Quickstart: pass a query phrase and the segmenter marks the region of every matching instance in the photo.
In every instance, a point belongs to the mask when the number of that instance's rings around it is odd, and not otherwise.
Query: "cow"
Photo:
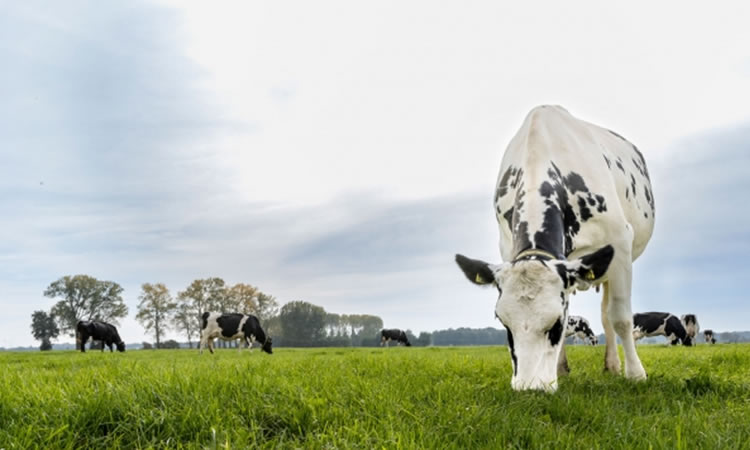
[[[571,292],[603,284],[602,322],[606,337],[605,368],[614,373],[620,373],[620,360],[617,351],[615,333],[621,338],[625,357],[625,377],[635,380],[646,380],[646,373],[638,356],[632,334],[631,292],[632,264],[646,248],[654,227],[654,198],[645,161],[640,151],[619,134],[576,118],[561,106],[540,106],[531,110],[508,146],[503,157],[494,195],[494,209],[500,232],[500,252],[504,263],[493,264],[456,254],[456,262],[469,280],[478,285],[494,285],[498,293],[495,312],[506,329],[513,370],[511,384],[514,390],[536,389],[551,392],[557,390],[557,375],[566,373],[567,361],[565,357],[563,336],[568,313],[568,299]]]
[[[714,344],[716,343],[716,339],[714,338],[714,334],[712,330],[708,329],[704,331],[704,339],[706,343]]]
[[[633,339],[638,340],[644,337],[649,337],[662,335],[666,337],[669,345],[676,345],[680,343],[686,346],[692,346],[692,340],[682,323],[675,315],[664,312],[649,312],[645,313],[636,313],[633,317]]]
[[[680,320],[690,338],[691,345],[697,345],[697,336],[699,332],[700,328],[696,315],[692,314],[686,314],[681,316]]]
[[[101,348],[102,353],[104,350],[104,345],[108,346],[112,353],[114,344],[119,352],[125,352],[125,344],[120,337],[115,326],[107,322],[95,321],[79,321],[76,326],[76,340],[80,347],[81,352],[85,352],[85,345],[90,337],[95,341],[101,341],[103,344]]]
[[[201,339],[198,353],[203,354],[203,349],[207,346],[210,352],[214,354],[213,340],[216,338],[226,341],[242,340],[238,346],[239,351],[243,349],[243,344],[252,350],[252,342],[255,341],[262,344],[262,350],[269,354],[272,354],[272,340],[262,329],[257,316],[238,313],[218,313],[204,312],[201,317]]]
[[[584,317],[572,315],[568,317],[565,333],[566,338],[574,335],[578,338],[584,341],[588,341],[590,345],[598,345],[598,339],[591,328],[588,321]]]
[[[406,346],[411,346],[411,345],[405,332],[399,329],[382,329],[380,333],[381,337],[381,346],[385,345],[388,346],[390,341],[396,341],[398,346],[402,343]]]

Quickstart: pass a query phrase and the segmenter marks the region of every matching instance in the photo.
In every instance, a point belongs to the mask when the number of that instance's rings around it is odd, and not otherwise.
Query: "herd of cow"
[[[569,373],[563,337],[575,335],[596,345],[596,337],[585,319],[568,315],[569,297],[578,290],[603,287],[601,318],[606,341],[604,367],[610,373],[620,373],[621,365],[615,338],[620,337],[625,358],[624,376],[632,380],[644,380],[647,376],[636,350],[635,341],[645,336],[664,335],[673,344],[693,345],[699,326],[695,315],[687,314],[680,319],[669,313],[631,314],[632,263],[645,251],[654,229],[655,205],[651,182],[645,159],[636,146],[615,132],[576,118],[562,107],[545,105],[532,109],[504,153],[494,195],[494,209],[500,232],[500,251],[504,263],[492,264],[457,254],[455,260],[464,275],[474,284],[494,287],[497,291],[495,315],[505,327],[513,369],[511,384],[515,390],[538,389],[550,392],[557,390],[557,376]],[[202,314],[200,350],[207,347],[213,352],[213,339],[241,340],[240,348],[257,340],[266,352],[271,353],[271,339],[263,332],[256,316],[207,313]],[[82,321],[77,328],[82,342],[89,336],[103,340],[112,349],[113,342],[122,351],[125,347],[113,326]],[[407,335],[401,330],[381,330],[381,345],[394,341],[409,346]],[[703,335],[708,342],[715,342],[712,331],[706,330]]]

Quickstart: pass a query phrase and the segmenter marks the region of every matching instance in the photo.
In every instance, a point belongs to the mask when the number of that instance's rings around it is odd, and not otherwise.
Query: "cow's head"
[[[269,337],[267,337],[262,346],[262,350],[268,353],[268,354],[272,354],[272,339],[269,335]]]
[[[119,341],[121,342],[116,343],[117,350],[120,352],[125,352],[125,344],[123,341]]]
[[[456,255],[456,262],[469,280],[478,285],[495,285],[499,292],[495,313],[507,330],[508,343],[513,365],[512,387],[516,390],[537,389],[554,392],[557,387],[557,363],[564,336],[569,293],[576,289],[583,290],[600,281],[605,274],[614,255],[614,249],[608,245],[593,253],[572,261],[552,259],[521,259],[513,262],[496,265]]]

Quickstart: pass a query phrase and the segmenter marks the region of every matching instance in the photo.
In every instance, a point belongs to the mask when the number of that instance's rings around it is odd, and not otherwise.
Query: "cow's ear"
[[[484,285],[496,283],[496,281],[493,269],[495,266],[480,260],[471,259],[457,253],[455,260],[458,265],[467,278],[473,283],[479,285]]]
[[[606,245],[598,250],[575,260],[564,262],[558,266],[558,271],[562,279],[566,289],[586,290],[593,284],[598,283],[606,273],[614,256],[614,248],[610,245]]]

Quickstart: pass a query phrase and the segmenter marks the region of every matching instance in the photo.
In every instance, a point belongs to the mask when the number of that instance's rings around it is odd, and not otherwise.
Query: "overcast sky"
[[[30,333],[31,312],[55,304],[41,294],[51,282],[65,275],[84,274],[121,283],[130,314],[120,325],[125,342],[150,341],[134,318],[141,283],[164,282],[174,295],[195,279],[213,276],[256,285],[282,302],[304,299],[337,313],[367,313],[382,316],[386,326],[425,331],[445,328],[494,326],[495,293],[469,284],[452,261],[454,253],[500,262],[492,199],[502,152],[532,106],[558,103],[579,117],[617,131],[642,149],[652,174],[657,218],[653,240],[635,265],[633,311],[657,310],[697,314],[703,327],[721,331],[749,329],[750,304],[747,292],[750,216],[746,204],[750,191],[750,2],[657,2],[627,2],[619,6],[598,2],[308,2],[195,2],[0,2],[0,302],[0,346],[37,345]],[[585,315],[600,332],[599,297],[590,293],[571,298],[571,313]]]

